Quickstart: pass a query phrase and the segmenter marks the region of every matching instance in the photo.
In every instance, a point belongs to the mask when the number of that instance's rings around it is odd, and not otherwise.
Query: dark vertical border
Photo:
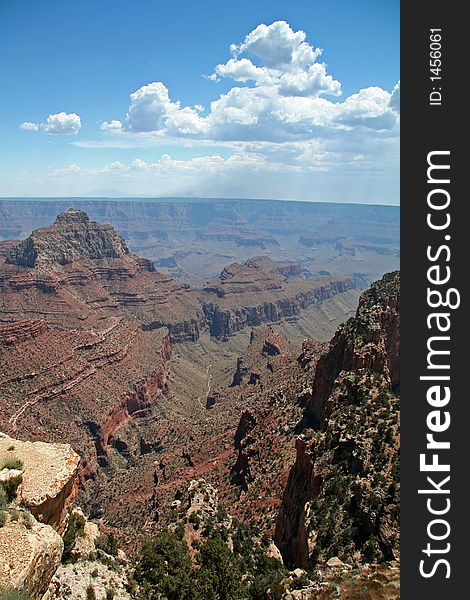
[[[463,88],[468,88],[467,46],[468,26],[457,2],[429,0],[423,3],[409,2],[401,4],[401,202],[402,268],[401,418],[402,475],[401,558],[402,600],[470,598],[468,556],[470,522],[468,493],[470,445],[470,395],[468,381],[470,374],[470,330],[467,310],[470,230],[468,217],[469,193],[463,184],[470,169],[464,164],[469,153],[464,147],[464,141],[469,134],[467,115],[469,102]],[[427,295],[428,281],[427,270],[432,264],[426,255],[428,245],[436,249],[447,244],[452,252],[449,261],[444,250],[437,261],[443,270],[448,265],[451,271],[450,283],[439,286],[443,293],[450,287],[458,288],[461,296],[461,306],[455,310],[442,308],[437,309],[450,314],[451,324],[449,335],[450,356],[441,356],[441,363],[450,363],[450,371],[431,371],[436,375],[450,374],[451,401],[442,411],[450,411],[451,423],[448,430],[436,435],[436,439],[450,441],[450,450],[439,451],[439,462],[450,464],[450,473],[434,473],[434,481],[440,482],[450,474],[449,494],[419,495],[418,489],[431,488],[425,477],[433,474],[420,472],[419,457],[426,450],[427,416],[433,409],[425,399],[430,382],[420,380],[420,375],[427,375],[427,341],[437,330],[428,328],[426,319],[433,310],[428,306]],[[427,182],[428,152],[449,149],[450,172],[450,183],[438,186],[447,190],[452,198],[448,209],[451,219],[449,230],[433,231],[427,224],[427,196],[433,185]],[[427,528],[433,517],[427,509],[427,497],[433,498],[435,508],[445,507],[447,497],[451,503],[449,511],[441,517],[448,521],[451,529],[448,538],[438,542],[429,538]],[[430,81],[430,28],[442,28],[442,80]],[[450,579],[445,564],[440,563],[432,577],[426,578],[420,574],[420,560],[426,560],[424,570],[430,573],[439,557],[450,562]],[[429,99],[433,87],[442,88],[442,106],[430,106]],[[429,542],[432,548],[441,551],[450,544],[449,551],[427,555],[423,552]],[[445,525],[436,525],[432,531],[436,535],[445,535]],[[444,210],[437,216],[444,218]]]

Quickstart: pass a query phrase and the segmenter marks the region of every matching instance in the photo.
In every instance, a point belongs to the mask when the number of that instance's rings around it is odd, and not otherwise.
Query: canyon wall
[[[399,274],[393,273],[387,275],[362,295],[356,316],[339,328],[328,348],[318,360],[313,378],[312,391],[308,398],[301,425],[303,432],[296,442],[296,460],[290,471],[277,521],[274,539],[287,565],[311,568],[318,562],[337,556],[344,560],[393,560],[398,554],[399,508],[399,325]]]

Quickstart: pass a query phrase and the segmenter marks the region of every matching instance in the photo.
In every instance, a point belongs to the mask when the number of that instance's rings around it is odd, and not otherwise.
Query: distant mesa
[[[52,226],[35,230],[29,237],[12,247],[6,257],[6,263],[28,268],[54,263],[65,265],[81,259],[119,258],[130,253],[124,240],[114,229],[111,225],[103,225],[90,220],[86,212],[71,208],[65,212],[60,214]]]

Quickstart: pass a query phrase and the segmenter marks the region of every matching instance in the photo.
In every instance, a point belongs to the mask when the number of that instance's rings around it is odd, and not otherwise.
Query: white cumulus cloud
[[[400,111],[400,81],[398,81],[398,82],[395,86],[392,92],[389,105],[395,112],[399,113]]]
[[[342,98],[341,83],[330,74],[326,64],[319,60],[323,51],[312,44],[303,30],[296,31],[285,21],[258,25],[239,43],[230,45],[231,56],[226,62],[217,64],[208,79],[218,83],[222,77],[235,82],[205,107],[200,104],[186,106],[172,96],[167,86],[159,80],[142,86],[130,94],[128,109],[124,119],[103,121],[100,128],[107,135],[100,140],[73,142],[78,146],[90,148],[96,147],[143,148],[162,144],[197,148],[212,147],[208,155],[184,160],[176,159],[166,154],[153,163],[137,158],[129,164],[115,163],[93,170],[82,169],[79,176],[101,178],[119,176],[150,186],[155,180],[173,182],[170,177],[184,173],[197,177],[217,173],[223,178],[230,176],[237,185],[249,173],[256,174],[265,185],[273,174],[301,172],[304,182],[321,173],[325,181],[335,181],[334,177],[361,177],[361,187],[368,176],[376,182],[380,176],[390,184],[398,174],[399,154],[399,82],[391,91],[372,85]],[[224,149],[221,155],[213,152],[214,147]]]
[[[130,95],[131,102],[126,117],[126,124],[129,130],[141,132],[156,131],[163,129],[169,112],[178,108],[177,104],[171,102],[167,87],[161,82],[154,82],[143,86]]]
[[[284,21],[278,21],[269,25],[261,24],[245,37],[244,41],[240,45],[231,44],[232,57],[224,64],[218,64],[210,78],[216,80],[221,77],[231,78],[235,81],[245,82],[251,80],[258,85],[267,85],[276,87],[281,95],[292,96],[318,96],[324,94],[336,96],[341,94],[341,84],[328,74],[324,63],[316,62],[323,51],[306,42],[306,33],[300,30],[296,32]],[[260,66],[255,65],[250,58],[240,57],[243,53],[260,61]]]
[[[79,131],[81,127],[81,121],[79,116],[75,113],[71,113],[59,112],[61,113],[52,114],[48,116],[45,123],[41,125],[41,129],[46,133],[51,134],[76,135]]]
[[[340,102],[327,99],[326,96],[341,96],[341,84],[328,72],[325,64],[317,61],[323,51],[308,42],[304,30],[294,31],[286,21],[278,21],[268,25],[260,24],[247,35],[241,43],[230,45],[232,56],[226,63],[218,64],[209,78],[217,82],[222,76],[238,83],[211,102],[208,110],[204,111],[200,105],[182,106],[179,101],[172,98],[166,85],[160,81],[149,83],[131,93],[128,111],[123,121],[104,121],[101,126],[102,130],[161,140],[166,139],[182,139],[204,142],[238,142],[263,141],[277,143],[337,137],[350,130],[369,131],[371,136],[383,131],[396,132],[399,119],[396,106],[399,83],[391,93],[375,86],[363,89]]]
[[[232,54],[238,55],[244,53],[250,54],[260,58],[267,67],[276,68],[288,67],[294,63],[300,62],[304,64],[313,63],[320,56],[322,51],[305,42],[307,34],[300,30],[295,33],[286,21],[278,21],[269,25],[261,24],[248,34],[240,45],[231,45]]]
[[[122,131],[123,126],[122,125],[121,121],[117,120],[112,120],[108,122],[107,121],[103,121],[100,126],[100,129],[106,131],[110,131],[117,132]]]
[[[34,132],[38,131],[39,127],[38,124],[37,124],[33,122],[24,122],[20,124],[20,128],[24,130],[30,131],[34,131]]]

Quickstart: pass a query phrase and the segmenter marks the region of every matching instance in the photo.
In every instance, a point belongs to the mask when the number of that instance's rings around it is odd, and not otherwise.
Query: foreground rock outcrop
[[[0,433],[0,464],[14,457],[22,464],[22,482],[18,490],[18,495],[23,506],[30,510],[36,519],[42,523],[53,526],[59,532],[63,531],[68,513],[76,498],[78,489],[78,480],[80,457],[68,444],[51,444],[39,442],[22,441]]]
[[[5,524],[0,529],[0,586],[26,591],[30,600],[40,600],[48,588],[50,582],[60,564],[64,546],[61,536],[51,527],[38,522],[33,517],[26,521],[21,514],[16,521],[8,514]]]
[[[6,465],[5,471],[18,471],[22,475],[13,485],[5,477],[2,491],[6,491],[7,505],[0,507],[0,517],[3,523],[0,529],[0,586],[10,587],[24,590],[32,600],[40,599],[47,589],[50,581],[60,563],[64,547],[60,533],[65,528],[69,512],[77,494],[79,457],[68,444],[50,444],[39,442],[22,441],[0,433],[0,465]],[[9,465],[14,465],[16,469],[8,469]]]
[[[68,598],[87,600],[93,589],[93,597],[106,598],[112,594],[116,600],[129,600],[127,572],[125,566],[127,560],[123,552],[118,549],[114,539],[102,534],[96,523],[89,521],[81,510],[73,507],[77,487],[79,458],[69,445],[22,441],[0,433],[0,465],[3,476],[0,480],[0,590],[11,590],[25,593],[29,600],[61,600]],[[5,473],[15,474],[15,478],[7,477]]]

